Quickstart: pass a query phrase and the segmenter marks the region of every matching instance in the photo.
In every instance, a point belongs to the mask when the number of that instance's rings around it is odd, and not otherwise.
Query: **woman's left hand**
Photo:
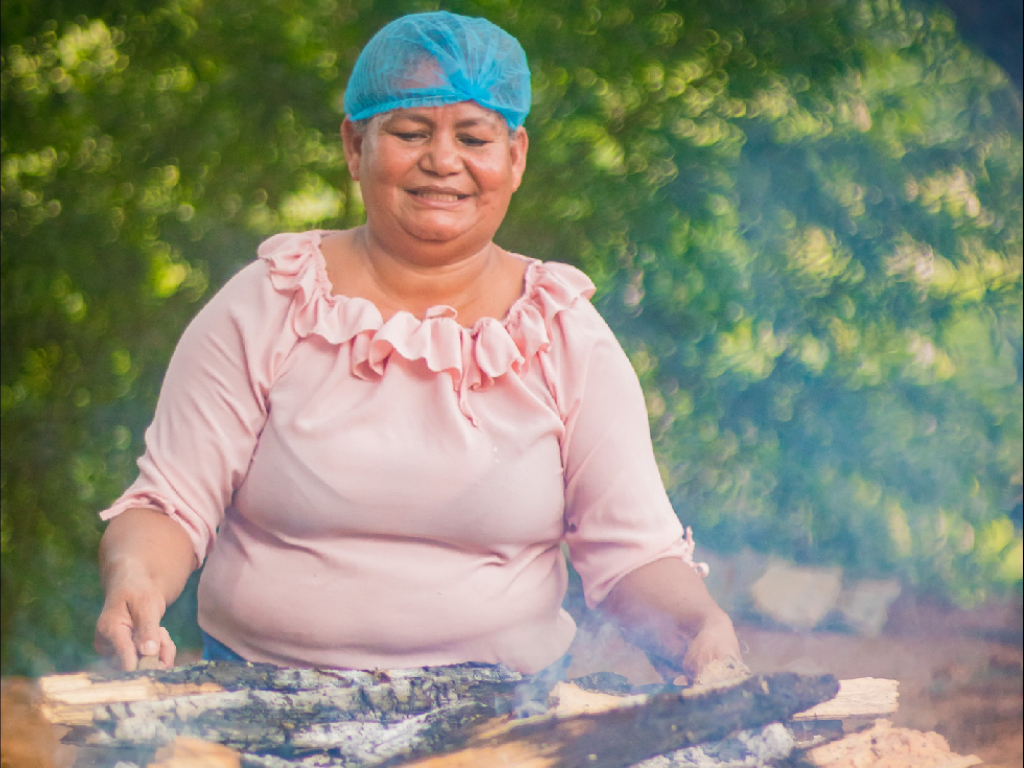
[[[706,617],[703,625],[689,644],[682,660],[682,668],[689,676],[696,677],[711,664],[717,661],[742,663],[742,655],[737,637],[731,620],[725,612],[717,608]]]
[[[602,604],[601,608],[613,617],[630,638],[663,663],[655,665],[663,676],[670,681],[681,671],[694,678],[714,662],[734,662],[733,667],[742,668],[742,653],[731,620],[710,596],[701,578],[693,567],[679,559],[665,558],[641,567],[623,577]]]

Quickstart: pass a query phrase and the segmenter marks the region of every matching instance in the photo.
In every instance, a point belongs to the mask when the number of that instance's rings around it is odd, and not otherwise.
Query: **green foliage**
[[[860,574],[895,574],[968,601],[1021,582],[1021,383],[1022,145],[1019,95],[994,65],[960,45],[949,18],[884,2],[577,0],[559,5],[507,0],[459,1],[450,10],[489,17],[520,38],[535,70],[529,170],[499,240],[523,253],[577,263],[597,280],[601,307],[626,345],[645,385],[659,460],[678,511],[707,547],[727,550],[749,545],[809,561],[837,562]],[[2,357],[2,644],[4,670],[36,672],[83,663],[101,598],[94,560],[100,527],[94,515],[130,481],[166,361],[184,325],[211,291],[250,258],[259,239],[278,230],[357,224],[362,208],[346,173],[337,134],[345,78],[363,42],[388,19],[432,3],[335,0],[12,2],[2,9]]]
[[[644,382],[660,461],[678,511],[715,548],[751,545],[807,561],[837,562],[862,575],[897,574],[968,601],[1020,580],[1021,384],[1021,154],[1019,98],[1000,71],[959,44],[948,19],[881,3],[674,3],[589,3],[546,13],[535,28],[558,28],[538,63],[531,169],[508,228],[532,252],[576,260],[602,279],[604,311],[621,335]]]

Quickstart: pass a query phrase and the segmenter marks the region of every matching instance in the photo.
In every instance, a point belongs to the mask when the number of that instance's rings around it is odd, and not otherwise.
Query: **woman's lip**
[[[417,189],[413,189],[408,192],[418,199],[431,202],[444,203],[455,203],[470,197],[467,194],[449,190]]]

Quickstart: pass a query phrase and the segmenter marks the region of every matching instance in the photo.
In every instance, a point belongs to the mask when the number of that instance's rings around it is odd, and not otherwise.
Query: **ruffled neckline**
[[[268,263],[271,282],[277,292],[292,295],[292,328],[300,338],[315,335],[336,346],[350,344],[352,373],[367,381],[380,380],[391,357],[396,354],[408,361],[423,361],[432,372],[450,375],[463,414],[473,423],[477,422],[468,405],[468,392],[487,389],[500,377],[510,373],[523,374],[536,356],[550,348],[552,324],[556,316],[579,300],[593,296],[594,286],[586,275],[570,265],[520,257],[527,261],[523,291],[502,320],[485,316],[469,328],[458,323],[456,309],[442,304],[428,309],[422,320],[407,311],[399,311],[385,321],[379,309],[368,299],[335,294],[320,247],[325,231],[317,230],[304,233],[287,233],[274,236],[261,245],[257,255]]]

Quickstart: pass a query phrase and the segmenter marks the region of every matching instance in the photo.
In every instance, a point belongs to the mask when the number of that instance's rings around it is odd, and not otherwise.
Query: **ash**
[[[679,750],[669,754],[655,757],[636,764],[630,768],[758,768],[770,766],[789,757],[796,743],[793,733],[782,723],[773,723],[762,728],[740,731],[725,739]]]
[[[684,749],[637,763],[629,768],[768,768],[789,757],[796,742],[791,731],[782,723],[773,723],[762,728],[737,732],[726,739]],[[320,753],[297,759],[270,755],[242,754],[241,759],[242,768],[344,768],[377,764],[384,755],[397,756],[413,744],[427,724],[425,716],[417,716],[389,726],[372,723],[360,723],[359,734],[352,733],[352,738],[360,743],[347,743],[344,755]],[[139,764],[121,760],[113,768],[143,768]],[[335,740],[334,748],[340,746]]]
[[[679,750],[634,764],[631,768],[770,768],[790,756],[795,744],[795,739],[791,731],[782,723],[773,723],[762,728],[737,732],[726,739]],[[342,758],[319,754],[297,760],[271,756],[243,755],[242,764],[245,768],[336,768],[357,765],[352,754]],[[422,724],[418,723],[415,730],[392,726],[389,731],[402,731],[391,736],[396,746],[400,743],[411,743]]]

